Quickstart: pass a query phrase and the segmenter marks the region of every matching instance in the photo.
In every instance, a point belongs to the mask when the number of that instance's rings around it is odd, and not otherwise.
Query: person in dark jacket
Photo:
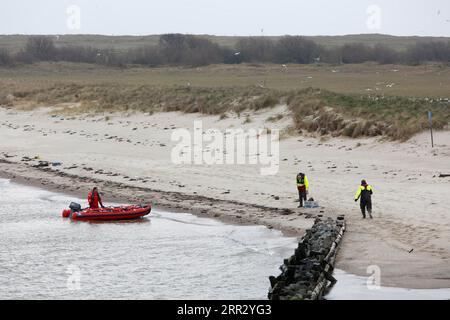
[[[371,197],[373,193],[373,189],[371,185],[367,184],[366,180],[361,180],[361,184],[355,194],[355,202],[357,202],[359,198],[360,200],[360,206],[362,214],[364,219],[366,218],[366,209],[368,213],[370,218],[373,219],[372,214],[372,202]]]

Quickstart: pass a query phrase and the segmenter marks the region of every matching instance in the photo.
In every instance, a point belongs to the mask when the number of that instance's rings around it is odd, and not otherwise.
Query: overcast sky
[[[369,33],[379,33],[397,35],[450,36],[450,0],[268,0],[107,0],[1,0],[0,13],[0,34],[77,34],[140,35],[170,33],[212,34],[217,35],[282,35],[286,34],[307,35],[335,35]]]

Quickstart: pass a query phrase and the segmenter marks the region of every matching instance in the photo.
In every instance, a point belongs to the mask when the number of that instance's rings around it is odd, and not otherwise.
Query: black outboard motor
[[[82,209],[80,204],[72,202],[69,206],[69,208],[70,208],[72,212],[80,212]]]

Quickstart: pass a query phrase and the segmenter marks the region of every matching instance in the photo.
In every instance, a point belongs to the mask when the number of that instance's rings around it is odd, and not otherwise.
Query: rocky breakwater
[[[270,300],[317,300],[322,299],[327,290],[337,282],[332,275],[336,256],[339,245],[345,231],[345,220],[343,216],[339,216],[336,220],[321,217],[317,218],[312,228],[307,230],[294,253],[290,258],[284,260],[284,264],[280,268],[282,273],[277,277],[272,276],[269,278],[271,286],[268,296]]]

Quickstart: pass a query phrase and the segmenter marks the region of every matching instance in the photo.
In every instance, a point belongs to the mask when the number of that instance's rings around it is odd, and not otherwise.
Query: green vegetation
[[[252,86],[248,87],[215,87],[165,86],[102,84],[91,85],[72,83],[59,83],[37,88],[4,87],[0,88],[0,96],[14,96],[13,100],[5,98],[9,105],[52,105],[64,103],[78,103],[81,107],[64,109],[57,112],[78,113],[93,112],[107,114],[114,112],[138,111],[148,113],[163,111],[179,111],[187,113],[199,113],[222,116],[229,112],[240,113],[245,110],[258,110],[271,107],[285,102],[291,111],[296,129],[316,132],[322,135],[345,136],[355,138],[363,136],[386,136],[395,140],[404,140],[427,128],[426,111],[431,110],[434,114],[434,128],[445,129],[450,124],[450,104],[448,99],[433,99],[360,95],[335,93],[330,91],[310,88],[301,90],[283,91]],[[247,116],[244,123],[249,123],[251,117]]]
[[[162,66],[202,66],[221,63],[229,64],[252,63],[276,63],[280,64],[293,63],[305,64],[322,63],[344,64],[361,63],[371,61],[383,64],[409,64],[414,65],[432,61],[450,63],[450,41],[438,41],[434,39],[427,41],[418,41],[401,50],[392,47],[382,42],[352,42],[332,47],[320,44],[309,38],[300,36],[266,37],[239,37],[232,47],[221,45],[204,36],[200,36],[177,34],[164,34],[156,38],[151,36],[151,41],[138,46],[116,49],[114,47],[104,48],[100,46],[82,45],[60,41],[60,37],[46,36],[30,36],[26,41],[23,48],[12,50],[5,46],[0,47],[0,65],[12,66],[23,63],[27,64],[42,61],[58,61],[92,63],[109,66],[124,67],[131,65]]]
[[[224,87],[245,87],[254,86],[285,91],[304,89],[310,87],[327,89],[334,92],[347,94],[403,96],[413,97],[448,98],[450,90],[450,68],[439,64],[416,66],[365,64],[331,66],[327,65],[289,65],[285,68],[279,65],[267,64],[216,65],[198,68],[164,67],[157,68],[137,67],[122,69],[90,64],[83,64],[56,62],[44,62],[30,65],[24,65],[11,68],[0,68],[0,85],[7,92],[8,87],[15,90],[39,90],[39,88],[61,83],[72,83],[84,85],[106,85],[137,86],[141,85],[154,86],[205,87],[211,88]]]
[[[295,37],[271,38],[238,38],[233,44],[222,42],[210,43],[207,37],[187,37],[180,35],[162,37],[151,37],[153,45],[139,48],[135,46],[150,39],[100,37],[103,41],[118,40],[109,48],[103,46],[100,57],[97,50],[84,46],[91,40],[97,38],[70,36],[78,40],[69,46],[65,36],[60,37],[65,44],[43,38],[23,41],[24,48],[14,51],[0,48],[0,64],[9,65],[18,55],[25,61],[49,60],[44,62],[0,67],[0,105],[29,108],[67,103],[75,107],[62,106],[59,112],[72,113],[98,112],[104,114],[107,120],[110,113],[135,111],[149,113],[164,111],[176,111],[217,115],[223,120],[231,113],[241,114],[245,110],[259,110],[281,104],[288,104],[295,126],[289,129],[289,134],[303,130],[327,136],[384,136],[397,140],[404,140],[427,127],[426,111],[433,110],[435,129],[448,129],[450,120],[449,94],[450,90],[450,70],[447,63],[430,63],[414,66],[371,63],[343,64],[308,63],[322,46],[307,39]],[[108,58],[125,53],[145,59],[163,52],[163,56],[171,62],[168,66],[156,67],[117,64]],[[192,68],[181,65],[197,65],[200,57],[214,57],[213,62],[221,62],[223,48],[238,48],[252,54],[241,53],[234,62]],[[360,62],[372,51],[365,51],[357,41],[363,39],[355,36],[353,44],[337,43],[329,48],[340,48]],[[274,41],[279,41],[289,51],[276,51],[277,57],[302,63],[285,65],[257,62],[274,60]],[[87,63],[79,63],[55,61],[51,56],[62,55],[74,60],[94,59]],[[277,122],[283,115],[276,115],[266,120]],[[179,51],[172,49],[175,43],[185,49]],[[408,47],[416,42],[403,39]],[[434,39],[438,49],[443,41]],[[387,58],[392,51],[379,53]],[[289,54],[293,52],[305,52],[299,56]],[[384,47],[374,46],[374,50],[382,51]],[[4,35],[0,40],[0,44],[7,42]],[[252,62],[236,64],[246,59]],[[142,64],[153,65],[143,59]],[[249,115],[243,121],[252,121]],[[435,54],[442,51],[430,50]],[[154,46],[162,46],[156,51]]]
[[[365,136],[386,136],[395,140],[405,140],[418,133],[428,128],[427,111],[432,111],[434,115],[434,128],[439,129],[449,128],[450,120],[450,101],[446,99],[423,99],[399,97],[348,95],[339,94],[324,90],[314,89],[309,89],[291,93],[286,101],[292,112],[296,128],[319,133],[323,135],[328,134],[335,136],[346,136],[354,138]]]
[[[54,40],[56,45],[60,47],[65,46],[94,47],[101,49],[110,49],[120,53],[124,53],[130,49],[147,46],[154,46],[158,44],[160,35],[136,36],[118,36],[96,35],[68,35],[55,35],[51,36]],[[449,37],[434,37],[394,36],[379,34],[359,34],[355,35],[335,36],[305,36],[304,38],[313,41],[319,45],[328,48],[335,48],[348,44],[359,43],[367,45],[372,45],[376,43],[381,43],[395,50],[400,51],[404,50],[418,42],[445,42],[449,41]],[[0,48],[4,48],[13,53],[17,53],[25,47],[29,37],[26,35],[0,35]],[[198,35],[197,37],[205,39],[224,47],[231,48],[235,48],[238,41],[248,37],[232,36],[224,36]],[[276,36],[268,36],[264,38],[274,41],[278,40],[282,37]]]
[[[19,89],[11,93],[16,99],[16,105],[31,101],[37,105],[50,105],[66,103],[81,103],[81,108],[69,108],[65,111],[82,112],[101,112],[105,113],[130,111],[149,112],[162,112],[181,111],[187,113],[222,114],[229,111],[238,113],[248,108],[255,110],[272,107],[279,102],[276,98],[280,93],[255,87],[205,88],[193,88],[185,86],[177,86],[165,87],[132,85],[128,86],[108,84],[87,85],[68,83],[66,84],[53,84],[47,87],[42,87],[38,89],[24,90]]]

